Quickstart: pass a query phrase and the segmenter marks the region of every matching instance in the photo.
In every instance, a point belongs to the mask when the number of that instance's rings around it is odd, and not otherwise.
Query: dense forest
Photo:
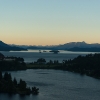
[[[75,72],[82,74],[85,74],[89,76],[95,77],[96,78],[100,78],[100,54],[89,54],[85,56],[81,56],[81,55],[77,57],[72,60],[67,60],[63,61],[63,67],[62,65],[63,69],[70,71]]]
[[[29,86],[28,88],[26,82],[21,79],[19,80],[21,81],[17,82],[16,78],[12,79],[11,74],[6,72],[6,74],[5,72],[3,76],[1,70],[0,72],[0,93],[4,93],[15,94],[27,95],[32,94],[38,94],[39,93],[38,89],[39,90],[38,88],[34,87],[33,86],[31,90]]]
[[[26,70],[26,65],[23,58],[17,57],[6,57],[2,54],[0,52],[0,70],[3,71],[7,71],[20,70]]]
[[[58,69],[65,70],[77,73],[80,73],[82,75],[86,75],[91,76],[96,78],[100,78],[100,54],[89,54],[85,56],[81,56],[81,55],[73,59],[65,60],[61,61],[63,62],[61,63],[60,64],[58,60],[53,60],[55,61],[50,60],[49,62],[45,62],[47,61],[43,58],[39,58],[36,62],[28,64],[27,63],[27,68],[33,68],[34,70],[34,68],[38,69],[36,68],[45,69]]]
[[[7,57],[5,58],[1,53],[0,56],[1,54],[0,66],[0,70],[2,71],[6,71],[11,70],[11,71],[15,70],[19,70],[34,69],[58,69],[65,70],[73,72],[80,73],[82,75],[86,75],[91,76],[96,78],[100,78],[100,56],[99,52],[98,54],[89,54],[85,56],[81,56],[81,55],[73,59],[65,60],[61,61],[63,62],[61,63],[57,60],[52,61],[51,59],[49,62],[45,62],[47,61],[43,58],[36,59],[38,60],[29,64],[27,64],[25,63],[23,58],[17,57]]]

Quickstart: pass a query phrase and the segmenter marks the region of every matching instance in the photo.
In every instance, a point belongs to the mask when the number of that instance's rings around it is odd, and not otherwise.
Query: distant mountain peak
[[[11,51],[9,50],[18,51],[22,50],[26,50],[28,49],[18,48],[20,47],[11,46],[1,41],[0,42],[0,51]]]

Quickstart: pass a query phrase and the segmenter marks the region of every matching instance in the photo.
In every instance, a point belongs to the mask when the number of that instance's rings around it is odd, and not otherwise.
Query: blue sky
[[[69,42],[85,41],[88,43],[96,43],[96,42],[100,43],[100,38],[99,40],[100,34],[100,8],[100,0],[1,0],[0,3],[0,40],[10,44],[18,44],[37,45],[52,45],[61,44]]]

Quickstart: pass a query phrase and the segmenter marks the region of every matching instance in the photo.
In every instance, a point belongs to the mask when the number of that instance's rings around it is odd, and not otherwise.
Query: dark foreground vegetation
[[[31,87],[33,88],[31,90],[29,86],[28,88],[26,82],[21,79],[20,78],[19,84],[16,79],[15,77],[12,81],[12,79],[11,74],[10,74],[6,72],[3,76],[1,71],[0,70],[0,93],[4,93],[15,94],[27,95],[31,94],[35,94],[35,95],[39,93],[38,89],[39,91],[39,89],[35,87]]]
[[[6,57],[2,54],[0,52],[0,70],[3,71],[13,71],[22,70],[26,70],[26,63],[25,63],[23,58],[17,57]]]
[[[57,60],[52,61],[51,59],[49,62],[45,62],[47,61],[43,58],[39,58],[37,61],[27,64],[25,63],[23,58],[17,57],[4,57],[4,55],[0,53],[0,70],[3,71],[10,71],[8,70],[12,71],[31,69],[56,69],[65,70],[77,73],[80,73],[82,75],[86,75],[100,79],[100,56],[99,52],[98,54],[89,54],[85,56],[81,56],[81,55],[73,59],[65,60],[61,61],[63,62],[61,63]]]
[[[77,73],[80,73],[82,75],[86,75],[100,79],[100,54],[89,54],[85,56],[81,56],[81,55],[73,59],[65,60],[61,61],[63,62],[61,63],[60,64],[58,60],[53,61],[51,60],[48,62],[46,62],[46,60],[42,58],[39,59],[35,62],[28,64],[27,63],[27,68],[38,69],[58,69],[65,70]]]

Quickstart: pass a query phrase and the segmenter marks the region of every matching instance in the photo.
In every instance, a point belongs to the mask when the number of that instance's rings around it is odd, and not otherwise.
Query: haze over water
[[[61,51],[57,54],[52,53],[48,52],[51,50],[45,50],[47,52],[43,52],[44,50],[41,50],[42,53],[39,53],[39,50],[30,50],[26,51],[13,51],[7,52],[3,51],[0,53],[2,53],[6,56],[11,56],[20,57],[24,58],[25,62],[33,62],[38,60],[36,59],[42,58],[46,59],[47,62],[51,60],[54,60],[52,61],[57,60],[60,62],[62,62],[64,60],[72,59],[78,56],[79,55],[84,55],[93,53],[93,54],[97,52],[75,52],[60,50]]]

